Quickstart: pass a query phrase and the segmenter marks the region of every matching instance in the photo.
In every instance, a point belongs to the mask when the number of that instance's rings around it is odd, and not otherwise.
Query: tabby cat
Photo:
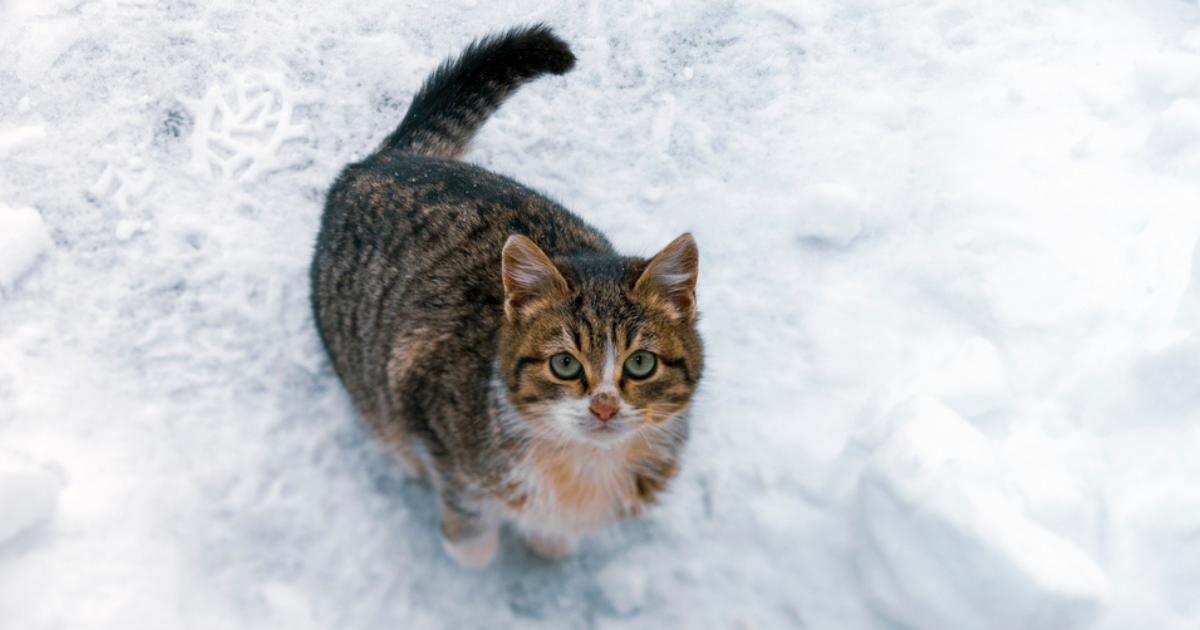
[[[511,180],[460,161],[477,129],[519,86],[545,73],[562,74],[574,67],[575,55],[545,25],[534,25],[483,38],[437,69],[417,94],[400,126],[364,161],[347,166],[329,191],[311,270],[313,314],[332,364],[375,436],[413,476],[426,476],[440,497],[445,549],[461,565],[480,569],[490,563],[496,552],[500,524],[513,521],[537,554],[554,559],[570,554],[582,534],[639,514],[676,474],[688,430],[686,413],[704,363],[696,327],[697,246],[690,234],[681,235],[651,259],[620,256],[599,232],[556,203]]]

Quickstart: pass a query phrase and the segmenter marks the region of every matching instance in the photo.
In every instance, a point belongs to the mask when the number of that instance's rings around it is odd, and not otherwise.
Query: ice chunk
[[[46,138],[46,130],[44,125],[29,125],[0,133],[0,158],[5,158],[23,149],[38,143]]]
[[[8,290],[21,277],[30,270],[41,254],[51,247],[53,243],[37,210],[29,207],[13,208],[0,204],[0,290]]]
[[[32,465],[17,461],[12,457],[0,453],[0,545],[49,517],[54,512],[60,487],[58,479],[52,474]]]
[[[319,628],[319,624],[314,621],[310,605],[302,593],[287,585],[275,582],[270,582],[263,586],[263,595],[275,618],[279,623],[279,627],[287,628],[291,630],[303,630]]]
[[[853,190],[844,186],[833,184],[818,184],[807,187],[801,191],[796,226],[800,237],[824,241],[839,247],[845,247],[858,236],[862,229],[862,211],[863,203],[859,195]]]
[[[150,222],[124,219],[118,222],[114,233],[116,238],[120,241],[127,241],[137,234],[147,232],[151,230],[152,226]]]
[[[648,581],[646,574],[640,567],[614,564],[602,571],[597,578],[598,584],[604,594],[605,598],[618,614],[625,615],[632,613],[644,606],[646,602]]]
[[[103,146],[102,157],[107,165],[98,180],[88,190],[93,194],[99,196],[109,196],[120,210],[128,212],[133,200],[144,195],[153,184],[155,175],[154,170],[145,160],[137,155],[135,151],[120,145],[111,144]]]
[[[922,395],[901,406],[890,418],[893,430],[871,457],[860,484],[858,498],[859,567],[867,594],[882,613],[900,624],[924,630],[1025,629],[1067,630],[1088,627],[1098,618],[1107,601],[1110,584],[1099,567],[1071,543],[1031,521],[1003,486],[1003,470],[987,438],[935,398]]]

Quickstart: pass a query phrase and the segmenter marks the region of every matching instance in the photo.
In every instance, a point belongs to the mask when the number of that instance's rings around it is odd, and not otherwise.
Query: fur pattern
[[[546,26],[536,25],[481,39],[435,71],[416,97],[400,127],[367,160],[347,166],[329,192],[311,269],[313,314],[332,365],[373,433],[412,475],[427,477],[442,501],[442,528],[448,553],[466,567],[485,567],[496,553],[498,528],[503,521],[515,522],[536,552],[552,559],[568,554],[583,534],[641,513],[676,474],[687,435],[687,409],[703,368],[702,344],[696,331],[695,286],[699,255],[693,238],[685,233],[650,260],[618,255],[602,235],[566,209],[514,181],[457,160],[480,125],[520,85],[544,73],[562,74],[574,66],[574,54]],[[635,377],[626,362],[654,360],[650,373]],[[550,365],[555,356],[578,371],[566,379]]]

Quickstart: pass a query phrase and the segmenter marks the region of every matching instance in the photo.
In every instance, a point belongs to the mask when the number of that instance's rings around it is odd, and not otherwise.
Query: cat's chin
[[[596,446],[611,446],[623,442],[634,434],[635,428],[631,425],[622,424],[618,425],[613,423],[585,422],[583,426],[579,426],[577,433],[579,441]]]

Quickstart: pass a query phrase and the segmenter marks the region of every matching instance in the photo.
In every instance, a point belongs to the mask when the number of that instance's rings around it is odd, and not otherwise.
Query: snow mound
[[[1154,598],[1161,598],[1163,611],[1170,610],[1193,622],[1200,617],[1200,539],[1195,535],[1200,526],[1200,494],[1194,488],[1172,487],[1142,492],[1131,511],[1129,522],[1133,529],[1139,533],[1139,544],[1143,549],[1142,561],[1148,571],[1140,577],[1144,582],[1137,587],[1149,590]],[[1193,627],[1193,623],[1181,627]]]
[[[1135,365],[1134,372],[1147,403],[1161,409],[1175,411],[1186,416],[1200,405],[1200,339],[1187,338],[1150,352]]]
[[[286,585],[275,582],[270,582],[263,587],[263,596],[278,623],[278,627],[294,630],[305,630],[316,629],[322,627],[314,620],[310,604],[303,594]]]
[[[921,630],[1022,629],[1066,630],[1089,627],[1098,619],[1108,600],[1109,582],[1099,567],[1073,544],[1031,521],[1003,485],[1004,472],[987,438],[941,402],[931,396],[919,396],[902,405],[888,420],[893,430],[871,457],[858,489],[859,565],[866,592],[881,613],[900,624]]]
[[[637,611],[646,605],[648,593],[648,580],[646,572],[640,567],[613,564],[608,567],[598,575],[597,582],[603,594],[605,599],[618,615],[627,616]]]
[[[863,202],[858,193],[847,187],[834,184],[819,184],[805,187],[801,192],[796,226],[798,234],[802,237],[825,242],[840,247],[844,247],[854,240],[862,231]]]
[[[999,349],[990,341],[981,337],[973,337],[966,340],[947,357],[940,369],[919,380],[921,390],[929,392],[959,413],[969,418],[981,415],[1003,407],[1008,404],[1012,396],[1008,377]]]
[[[1200,329],[1200,239],[1198,239],[1193,246],[1189,280],[1176,313],[1176,326],[1188,331]]]
[[[40,215],[36,209],[26,207],[14,209],[0,203],[0,290],[9,290],[15,282],[29,271],[42,253],[49,249],[53,244]]]
[[[1200,56],[1182,52],[1165,52],[1145,56],[1139,60],[1136,66],[1136,78],[1142,89],[1148,93],[1173,98],[1191,95],[1200,97]]]
[[[46,130],[44,125],[30,125],[7,131],[0,132],[0,158],[6,158],[19,151],[39,143],[46,138]]]
[[[60,488],[59,480],[53,475],[35,466],[18,462],[9,457],[0,459],[0,545],[50,517],[55,508]]]
[[[1173,154],[1200,144],[1200,101],[1188,99],[1180,99],[1175,101],[1157,117],[1147,139],[1147,147],[1158,154]]]

